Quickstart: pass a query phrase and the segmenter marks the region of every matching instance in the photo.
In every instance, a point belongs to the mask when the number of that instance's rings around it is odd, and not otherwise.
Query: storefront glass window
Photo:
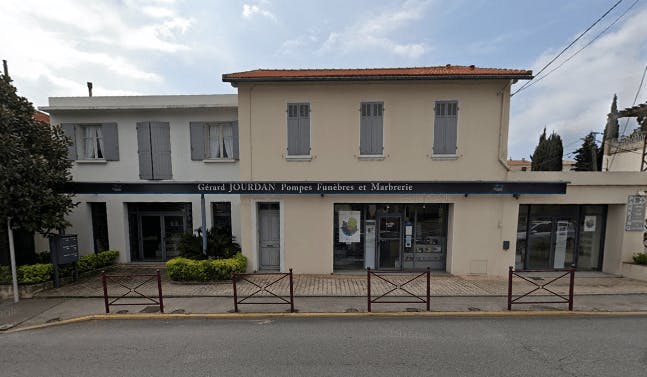
[[[365,245],[364,241],[365,235],[365,205],[361,204],[334,204],[334,269],[339,270],[350,269],[355,270],[364,268],[365,256]],[[372,239],[375,240],[375,220],[372,220]]]
[[[409,270],[429,268],[442,271],[446,270],[447,205],[443,204],[334,204],[334,270],[373,268],[384,270]]]
[[[605,213],[605,207],[601,206],[591,206],[582,206],[582,215],[580,219],[580,237],[578,249],[578,259],[577,268],[583,270],[593,270],[601,268],[601,252]]]
[[[568,268],[573,265],[582,270],[599,269],[602,250],[603,225],[606,221],[605,214],[605,206],[579,205],[521,205],[519,212],[517,239],[517,249],[515,265],[517,269],[557,269]]]

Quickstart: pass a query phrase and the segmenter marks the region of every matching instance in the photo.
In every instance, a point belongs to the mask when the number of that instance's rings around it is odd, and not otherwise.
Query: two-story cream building
[[[642,233],[626,228],[628,197],[642,193],[647,182],[643,175],[632,173],[545,172],[512,172],[506,162],[511,84],[533,77],[531,71],[454,66],[424,68],[292,70],[257,70],[223,75],[223,80],[237,87],[240,147],[240,179],[246,186],[239,187],[242,252],[250,259],[249,270],[294,270],[299,273],[326,273],[370,267],[387,270],[412,270],[425,268],[457,274],[505,275],[509,265],[521,268],[563,268],[575,264],[579,270],[599,270],[618,274],[634,252],[641,250]]]
[[[201,195],[167,188],[180,182],[201,180],[220,181],[235,181],[239,179],[238,156],[237,95],[181,95],[174,96],[57,97],[49,98],[49,106],[40,108],[50,114],[52,124],[60,124],[73,143],[69,148],[69,157],[73,162],[71,172],[77,205],[68,219],[71,225],[65,232],[78,235],[80,253],[84,254],[109,249],[121,250],[120,262],[141,261],[162,261],[178,255],[177,243],[181,233],[190,233],[203,225]],[[207,230],[214,226],[231,228],[233,236],[240,237],[239,200],[238,195],[213,195],[205,194],[205,223]],[[47,240],[37,239],[37,250],[48,250]]]

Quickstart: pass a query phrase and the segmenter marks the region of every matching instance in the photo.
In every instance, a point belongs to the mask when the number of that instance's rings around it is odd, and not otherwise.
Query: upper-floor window
[[[104,142],[103,138],[102,127],[97,125],[81,125],[79,135],[80,140],[79,147],[79,156],[83,159],[104,159]]]
[[[117,123],[79,124],[63,123],[62,127],[65,135],[71,139],[73,143],[69,146],[68,153],[68,157],[73,160],[101,160],[110,161],[119,159],[118,136],[117,127]]]
[[[456,155],[457,149],[457,123],[458,101],[435,101],[435,112],[434,130],[433,155]]]
[[[288,156],[310,156],[310,107],[309,103],[289,103],[287,106],[287,119],[288,141]]]
[[[383,155],[383,102],[361,102],[360,131],[360,155],[364,156],[376,155],[380,156]]]
[[[209,124],[209,149],[208,154],[211,159],[233,159],[233,138],[232,125],[229,123],[219,123],[217,124]]]
[[[224,160],[226,161],[238,159],[239,152],[238,121],[229,121],[227,122],[190,122],[191,159],[196,161],[207,160]]]

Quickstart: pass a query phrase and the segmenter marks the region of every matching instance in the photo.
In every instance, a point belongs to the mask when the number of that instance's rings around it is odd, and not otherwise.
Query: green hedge
[[[0,284],[11,284],[12,280],[11,270],[9,266],[0,266]]]
[[[23,265],[17,267],[17,279],[19,284],[32,284],[44,282],[51,280],[51,277],[53,273],[53,266],[50,262],[49,264],[41,264]],[[12,284],[12,276],[10,266],[0,266],[0,284]]]
[[[98,269],[115,264],[119,256],[119,251],[113,250],[108,250],[93,254],[84,255],[79,257],[78,266],[78,272],[82,273]]]
[[[50,262],[49,264],[39,264],[25,265],[17,267],[17,279],[19,283],[24,284],[33,284],[45,282],[51,280],[53,272],[53,266]]]
[[[167,274],[171,280],[178,281],[210,281],[231,279],[231,272],[234,270],[241,273],[246,271],[247,259],[239,252],[233,257],[228,259],[194,260],[181,257],[177,257],[170,260],[166,263],[166,268]]]
[[[647,265],[647,253],[637,253],[633,255],[633,259],[636,264]]]
[[[17,275],[18,283],[23,284],[33,284],[48,281],[52,279],[53,271],[53,265],[50,263],[38,263],[40,264],[25,265],[17,267]],[[78,272],[81,273],[87,272],[115,264],[119,256],[119,251],[113,250],[108,250],[94,254],[84,255],[79,257],[78,266]],[[9,266],[0,266],[0,283],[10,284],[12,280],[11,271]],[[60,272],[61,276],[68,276],[72,274],[73,268],[71,264],[60,266]]]

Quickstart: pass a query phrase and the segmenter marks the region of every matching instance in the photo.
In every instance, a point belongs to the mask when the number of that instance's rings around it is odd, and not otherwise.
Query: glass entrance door
[[[161,216],[140,216],[140,255],[143,260],[162,260],[163,256],[162,255],[162,231]]]
[[[402,252],[401,248],[402,244],[402,215],[385,215],[378,218],[378,269],[401,269],[401,256]]]
[[[149,261],[165,261],[179,255],[179,250],[178,246],[182,235],[186,231],[186,227],[184,217],[179,215],[146,214],[139,216],[139,236],[140,260]]]

